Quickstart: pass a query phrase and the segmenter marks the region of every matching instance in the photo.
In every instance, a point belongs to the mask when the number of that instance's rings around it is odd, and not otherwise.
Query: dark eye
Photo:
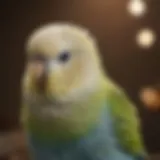
[[[66,51],[64,52],[63,52],[59,55],[58,60],[61,62],[67,62],[70,58],[70,53]]]

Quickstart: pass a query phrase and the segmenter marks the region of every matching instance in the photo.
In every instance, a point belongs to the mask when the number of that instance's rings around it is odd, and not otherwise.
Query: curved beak
[[[47,62],[39,61],[34,61],[33,63],[32,61],[31,68],[30,67],[31,71],[35,87],[37,92],[44,93],[46,89],[47,80],[48,76],[48,67]]]

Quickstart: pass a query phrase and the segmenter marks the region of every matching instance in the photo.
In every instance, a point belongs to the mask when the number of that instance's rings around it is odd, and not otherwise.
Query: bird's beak
[[[30,72],[32,73],[32,75],[33,81],[37,92],[39,92],[44,93],[46,89],[47,80],[48,76],[48,67],[47,62],[38,61],[34,61],[33,63],[32,61],[31,68]]]

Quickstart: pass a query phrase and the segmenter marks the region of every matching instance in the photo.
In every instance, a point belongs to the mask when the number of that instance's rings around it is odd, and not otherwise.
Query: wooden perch
[[[1,133],[0,136],[0,157],[4,157],[6,156],[13,155],[18,152],[19,152],[23,153],[22,152],[27,154],[27,150],[25,140],[24,135],[22,131],[18,130],[19,131],[15,131],[7,133]]]

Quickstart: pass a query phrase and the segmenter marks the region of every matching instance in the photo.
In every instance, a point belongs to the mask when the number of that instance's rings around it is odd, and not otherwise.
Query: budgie
[[[29,150],[30,156],[32,160],[144,160],[147,156],[147,154],[141,133],[140,124],[136,108],[120,85],[113,81],[104,69],[102,60],[96,38],[87,28],[74,24],[62,22],[47,24],[36,29],[31,33],[26,43],[26,62],[24,72],[22,79],[22,102],[21,121],[23,125]]]

